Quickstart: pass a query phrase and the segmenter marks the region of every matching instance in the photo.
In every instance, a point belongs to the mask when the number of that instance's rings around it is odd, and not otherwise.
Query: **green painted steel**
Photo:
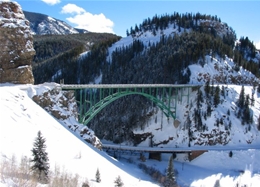
[[[140,95],[145,97],[150,100],[154,103],[160,108],[167,118],[171,118],[176,119],[177,102],[182,102],[182,97],[187,97],[187,102],[189,101],[190,89],[192,87],[197,87],[201,85],[152,85],[120,85],[61,85],[61,90],[73,90],[78,91],[79,117],[79,122],[86,125],[104,108],[108,105],[116,100],[129,95]],[[185,89],[187,89],[187,94],[183,94]]]
[[[122,97],[129,95],[141,95],[149,99],[155,103],[163,112],[167,117],[171,117],[175,119],[176,117],[175,111],[170,111],[170,108],[165,105],[161,100],[151,95],[145,93],[132,91],[120,91],[116,93],[108,96],[101,100],[89,109],[87,113],[86,112],[82,118],[81,123],[83,123],[85,125],[92,119],[93,119],[95,115],[108,105],[114,101]]]

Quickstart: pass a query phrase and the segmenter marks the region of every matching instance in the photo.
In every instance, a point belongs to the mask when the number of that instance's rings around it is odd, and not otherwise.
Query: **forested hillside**
[[[64,79],[66,83],[78,83],[78,75],[82,68],[79,64],[79,55],[86,51],[93,51],[100,46],[105,45],[107,49],[107,47],[121,38],[117,36],[112,34],[88,33],[83,34],[63,35],[38,35],[34,36],[34,47],[36,51],[36,54],[33,61],[33,72],[36,84],[47,82],[58,82],[62,79]],[[95,66],[95,64],[90,64],[90,67]]]
[[[189,80],[189,73],[188,66],[199,62],[201,65],[205,64],[205,56],[210,54],[213,58],[217,56],[224,59],[226,57],[233,58],[237,67],[242,66],[252,72],[258,77],[259,75],[259,62],[254,62],[256,51],[255,47],[248,37],[237,40],[235,31],[225,23],[222,23],[220,18],[216,16],[204,15],[198,13],[193,15],[189,13],[183,14],[175,13],[172,15],[155,16],[151,19],[146,19],[139,26],[135,25],[135,29],[130,28],[130,32],[127,30],[128,37],[132,37],[132,42],[116,48],[111,54],[112,58],[107,58],[110,46],[121,38],[111,34],[100,34],[96,33],[78,34],[58,36],[49,35],[45,36],[35,36],[34,46],[36,51],[36,55],[34,59],[34,64],[41,64],[53,61],[53,57],[60,57],[58,61],[62,61],[64,67],[55,67],[56,71],[48,72],[53,68],[38,70],[40,68],[35,68],[36,77],[40,71],[49,74],[41,79],[36,78],[37,83],[48,81],[60,72],[66,71],[67,62],[72,70],[81,69],[77,73],[78,77],[72,77],[68,76],[64,77],[66,83],[86,83],[93,82],[96,77],[102,74],[103,79],[101,83],[187,83]],[[91,51],[83,57],[77,58],[83,51]],[[159,39],[155,43],[150,35]],[[149,42],[143,40],[142,37],[150,38]],[[65,58],[60,58],[65,54],[69,56]],[[78,62],[76,63],[71,62],[73,58]],[[169,29],[171,33],[164,33]],[[52,81],[58,81],[56,78]]]
[[[172,15],[164,15],[146,19],[139,26],[131,27],[129,32],[127,29],[127,37],[123,38],[109,34],[72,35],[64,37],[51,36],[37,37],[35,39],[36,56],[34,62],[34,73],[36,82],[41,83],[47,81],[52,81],[59,82],[62,78],[67,84],[72,83],[87,84],[91,83],[114,84],[182,84],[191,83],[192,66],[197,65],[203,68],[211,63],[214,65],[212,70],[219,72],[219,75],[214,77],[209,75],[200,78],[204,84],[207,82],[211,84],[244,84],[258,86],[259,82],[259,65],[260,58],[256,57],[256,50],[254,45],[247,37],[238,39],[233,29],[216,16],[189,13],[183,14],[175,13]],[[141,96],[127,96],[110,104],[110,107],[104,109],[88,124],[102,140],[102,138],[115,142],[128,141],[134,141],[134,136],[133,129],[142,126],[148,122],[151,117],[157,113],[156,106]],[[238,81],[238,77],[242,69],[253,73],[250,80],[245,76],[240,76]],[[194,110],[191,116],[198,124],[198,114],[202,118],[205,114],[199,113]],[[124,136],[119,136],[123,130]],[[83,55],[83,51],[90,51]],[[90,40],[91,36],[96,39]],[[213,102],[208,103],[213,105]]]

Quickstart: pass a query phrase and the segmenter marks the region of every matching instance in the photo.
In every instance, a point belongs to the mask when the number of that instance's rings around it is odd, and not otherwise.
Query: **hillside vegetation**
[[[33,61],[33,72],[36,84],[47,82],[58,82],[63,79],[68,83],[78,83],[78,79],[77,75],[81,68],[78,63],[79,55],[84,52],[92,50],[96,48],[101,45],[105,45],[107,47],[121,38],[113,34],[87,33],[83,34],[63,35],[36,35],[34,38],[34,47],[36,51],[36,55]],[[89,67],[93,66],[94,68],[94,63]]]
[[[59,82],[62,78],[68,84],[72,83],[81,84],[97,83],[108,84],[167,84],[208,83],[214,87],[220,84],[237,84],[254,86],[254,91],[259,85],[259,56],[252,42],[246,37],[237,38],[234,30],[216,16],[198,14],[181,14],[175,13],[171,15],[156,16],[144,20],[142,24],[127,31],[127,37],[123,38],[113,35],[98,35],[100,40],[82,44],[81,40],[86,41],[80,37],[89,35],[74,35],[61,39],[54,39],[52,43],[48,41],[49,36],[35,38],[36,54],[34,72],[37,84],[47,81]],[[125,97],[112,103],[94,118],[88,125],[100,138],[119,143],[125,141],[135,142],[135,135],[134,130],[145,126],[153,116],[158,115],[156,106],[141,96],[134,95]],[[202,107],[207,105],[207,109],[190,107],[189,116],[194,123],[195,131],[203,132],[208,131],[206,118],[211,116],[210,111],[216,110],[220,100],[219,96],[214,96],[208,101],[204,94]],[[255,120],[243,122],[248,124],[250,129],[253,123],[256,130],[258,124]],[[215,115],[214,120],[221,120],[221,115]],[[228,123],[224,128],[226,133],[230,129]],[[122,130],[125,135],[122,139],[119,135]],[[42,43],[50,48],[44,47],[40,50]],[[216,137],[223,137],[221,131]],[[218,93],[217,86],[213,93]],[[228,143],[219,141],[220,145]],[[86,47],[89,52],[84,54]],[[43,62],[36,62],[41,58]],[[53,51],[54,46],[59,46]],[[184,116],[185,112],[178,115]],[[91,36],[97,36],[93,32]],[[74,45],[73,49],[68,48]]]

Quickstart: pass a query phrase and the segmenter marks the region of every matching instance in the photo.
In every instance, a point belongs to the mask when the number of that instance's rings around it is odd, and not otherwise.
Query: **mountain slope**
[[[240,40],[244,47],[239,47],[234,30],[226,24],[215,17],[200,15],[189,16],[188,14],[182,16],[175,14],[173,17],[163,16],[161,18],[155,17],[148,23],[142,25],[131,30],[128,36],[117,41],[109,39],[92,46],[90,52],[82,54],[82,48],[72,53],[68,53],[61,58],[59,58],[52,62],[34,69],[35,77],[39,77],[37,83],[48,81],[54,81],[58,82],[62,79],[67,83],[87,84],[91,83],[116,84],[122,83],[125,84],[157,84],[184,84],[188,83],[193,84],[206,84],[207,82],[214,87],[212,90],[217,89],[219,84],[224,86],[223,92],[227,94],[231,92],[240,95],[237,89],[229,90],[228,85],[242,85],[253,86],[254,89],[248,88],[247,92],[251,98],[253,91],[256,98],[256,89],[260,82],[257,76],[259,71],[259,55],[243,55],[242,51],[249,46],[248,50],[252,48],[248,39],[244,41]],[[130,96],[121,100],[111,103],[109,108],[106,108],[91,121],[88,125],[92,129],[100,123],[104,124],[104,128],[96,129],[96,134],[105,140],[112,141],[118,141],[109,129],[109,122],[113,120],[116,131],[120,132],[120,128],[124,128],[131,137],[139,127],[144,126],[152,121],[156,115],[158,119],[158,109],[142,97],[134,96]],[[179,116],[181,124],[179,130],[185,128],[181,133],[188,134],[185,126],[187,114],[188,113],[193,126],[193,131],[199,131],[198,136],[190,136],[192,140],[191,145],[203,145],[212,144],[212,140],[205,140],[199,141],[200,136],[210,136],[211,131],[217,131],[213,126],[216,121],[223,120],[223,112],[220,107],[225,100],[225,96],[218,96],[222,102],[215,105],[214,94],[209,98],[205,98],[204,86],[201,90],[204,100],[201,104],[203,107],[194,108],[197,101],[197,94],[195,91],[188,104],[189,110],[180,110]],[[233,110],[234,120],[226,120],[226,124],[222,126],[223,130],[218,130],[213,144],[232,144],[232,138],[228,129],[230,121],[232,122],[239,123],[239,129],[245,128],[241,132],[249,128],[253,127],[254,131],[253,139],[258,142],[255,138],[260,133],[256,130],[258,127],[258,113],[255,106],[250,107],[252,122],[243,127],[242,119],[238,117],[240,112],[236,103],[238,98],[233,96],[224,107],[225,112]],[[247,141],[252,142],[246,134],[244,138],[243,145]],[[222,142],[217,140],[222,138],[222,132],[227,140]],[[185,146],[189,145],[189,140],[183,140]],[[134,140],[125,138],[124,142],[132,141]],[[233,101],[235,109],[230,108]],[[256,69],[254,74],[249,70]],[[152,112],[152,117],[146,117]],[[198,122],[201,129],[197,129]],[[210,121],[206,120],[211,117]],[[111,120],[107,120],[108,116]],[[106,133],[106,137],[102,136]]]
[[[178,104],[178,119],[181,125],[175,129],[171,120],[169,121],[151,104],[145,100],[138,98],[129,97],[122,101],[115,101],[107,110],[105,107],[103,115],[109,116],[111,121],[115,121],[114,125],[120,133],[120,128],[128,129],[130,133],[139,134],[151,133],[154,137],[155,145],[160,146],[189,146],[189,139],[187,127],[187,115],[190,119],[194,134],[191,138],[191,145],[223,145],[227,144],[232,145],[237,144],[239,140],[232,134],[240,134],[242,138],[240,144],[246,145],[252,142],[259,146],[259,126],[258,119],[259,115],[258,106],[250,106],[250,114],[253,119],[252,123],[244,125],[241,118],[238,114],[240,108],[236,105],[242,85],[246,85],[246,91],[250,98],[254,97],[256,105],[259,101],[257,87],[259,88],[260,81],[258,77],[243,67],[238,65],[236,61],[224,53],[230,50],[217,51],[217,45],[225,46],[232,51],[232,47],[224,44],[220,38],[216,38],[207,34],[199,33],[186,29],[180,27],[180,31],[173,24],[169,24],[165,29],[156,31],[139,31],[120,40],[112,45],[108,50],[108,54],[105,59],[109,65],[110,70],[103,69],[101,83],[150,83],[148,84],[161,83],[176,84],[180,83],[199,84],[206,85],[207,81],[214,88],[218,87],[226,94],[218,96],[221,102],[216,106],[214,106],[214,94],[208,99],[204,91],[205,87],[201,87],[202,96],[201,107],[196,108],[198,90],[194,91],[190,96],[189,102]],[[100,138],[109,123],[106,119],[98,121],[105,125],[101,131],[97,130],[96,132]],[[221,24],[224,29],[217,32],[222,37],[229,34],[229,30]],[[95,126],[97,120],[103,117],[98,114],[96,119],[89,123],[90,127]],[[219,127],[215,126],[217,121],[222,121],[225,117],[225,124]],[[225,130],[229,123],[236,124],[231,131]],[[195,114],[199,115],[199,122],[204,130],[197,129],[198,122]],[[233,111],[232,118],[227,119],[227,111]],[[141,145],[149,145],[150,141],[149,136]],[[103,137],[114,142],[114,136]],[[254,60],[260,61],[259,53]],[[149,120],[142,120],[148,118],[149,114],[152,114]],[[252,132],[248,132],[247,129],[252,127]],[[206,48],[201,47],[201,44],[205,44]],[[212,42],[217,44],[215,46],[211,46]],[[164,128],[160,131],[162,124],[163,123]],[[228,141],[223,141],[225,136]],[[199,49],[201,52],[194,52]],[[170,135],[164,132],[171,132]],[[251,64],[247,60],[245,63]],[[128,139],[124,141],[129,143]],[[191,55],[193,50],[194,55]]]
[[[33,33],[37,35],[58,35],[73,34],[86,33],[89,31],[76,29],[72,27],[65,22],[51,17],[47,15],[25,11],[23,11],[25,15],[26,19],[28,19],[30,23],[30,27]]]
[[[113,186],[115,178],[120,175],[126,186],[159,186],[150,181],[150,177],[142,174],[142,171],[133,165],[129,166],[126,164],[121,163],[110,157],[105,153],[94,148],[79,137],[75,134],[70,133],[64,126],[51,116],[43,109],[31,100],[27,94],[31,95],[39,94],[45,90],[51,89],[50,85],[42,85],[35,86],[31,85],[13,86],[0,86],[0,104],[1,117],[0,128],[0,157],[2,162],[5,159],[11,159],[13,154],[18,160],[23,156],[31,157],[31,151],[33,143],[39,129],[46,140],[47,152],[49,157],[51,169],[54,173],[55,168],[59,167],[70,173],[79,175],[79,181],[84,182],[86,177],[91,184],[91,186]],[[101,174],[101,183],[95,183],[95,173],[98,167]],[[77,124],[76,120],[71,119],[66,123]],[[0,182],[4,182],[1,177]]]
[[[128,155],[123,154],[119,161],[109,156],[105,152],[97,150],[87,143],[83,141],[76,133],[72,133],[54,118],[32,101],[30,97],[40,94],[53,88],[54,84],[47,84],[40,85],[16,85],[0,84],[0,109],[1,113],[0,132],[0,162],[1,168],[0,173],[1,177],[0,182],[0,186],[5,187],[16,186],[16,178],[6,178],[2,169],[7,166],[2,164],[6,161],[12,160],[14,155],[18,161],[19,167],[19,159],[23,156],[31,157],[31,150],[38,131],[40,130],[43,136],[46,140],[47,151],[50,161],[51,171],[51,175],[59,169],[68,172],[67,178],[71,175],[78,174],[79,183],[77,187],[81,187],[81,183],[88,180],[91,187],[101,187],[114,186],[114,180],[119,174],[122,179],[125,187],[151,187],[160,186],[150,177],[143,173],[137,166],[138,163],[141,166],[147,165],[149,170],[157,169],[163,173],[168,164],[168,158],[172,155],[162,155],[162,161],[157,161],[149,159],[144,162],[140,161],[138,156],[134,154]],[[244,150],[240,150],[237,146],[237,150],[233,150],[233,158],[229,157],[229,149],[218,151],[218,149],[223,149],[223,147],[215,147],[215,149],[204,154],[192,162],[185,161],[185,156],[180,155],[175,159],[174,164],[178,184],[182,187],[193,186],[193,187],[206,186],[214,186],[217,180],[223,186],[236,186],[234,185],[258,187],[259,181],[260,151],[256,149]],[[95,173],[98,167],[102,178],[100,183],[95,182]],[[76,124],[78,123],[71,119],[67,123]],[[62,108],[58,107],[60,112],[65,112]],[[36,185],[39,186],[47,186],[45,185]],[[50,97],[57,97],[55,95]]]

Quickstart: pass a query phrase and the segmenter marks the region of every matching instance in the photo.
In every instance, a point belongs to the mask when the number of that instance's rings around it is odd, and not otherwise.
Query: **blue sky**
[[[46,14],[52,17],[65,21],[74,27],[83,28],[93,32],[111,32],[124,37],[126,34],[126,30],[143,22],[143,20],[149,17],[151,18],[155,15],[171,14],[175,12],[184,13],[188,12],[193,13],[199,12],[203,14],[217,15],[223,22],[225,22],[235,30],[238,38],[242,36],[248,36],[250,40],[260,46],[260,0],[250,1],[221,1],[194,1],[196,0],[185,1],[163,0],[165,1],[146,0],[140,1],[134,0],[130,1],[122,0],[47,0],[16,0],[21,5],[23,10]]]

